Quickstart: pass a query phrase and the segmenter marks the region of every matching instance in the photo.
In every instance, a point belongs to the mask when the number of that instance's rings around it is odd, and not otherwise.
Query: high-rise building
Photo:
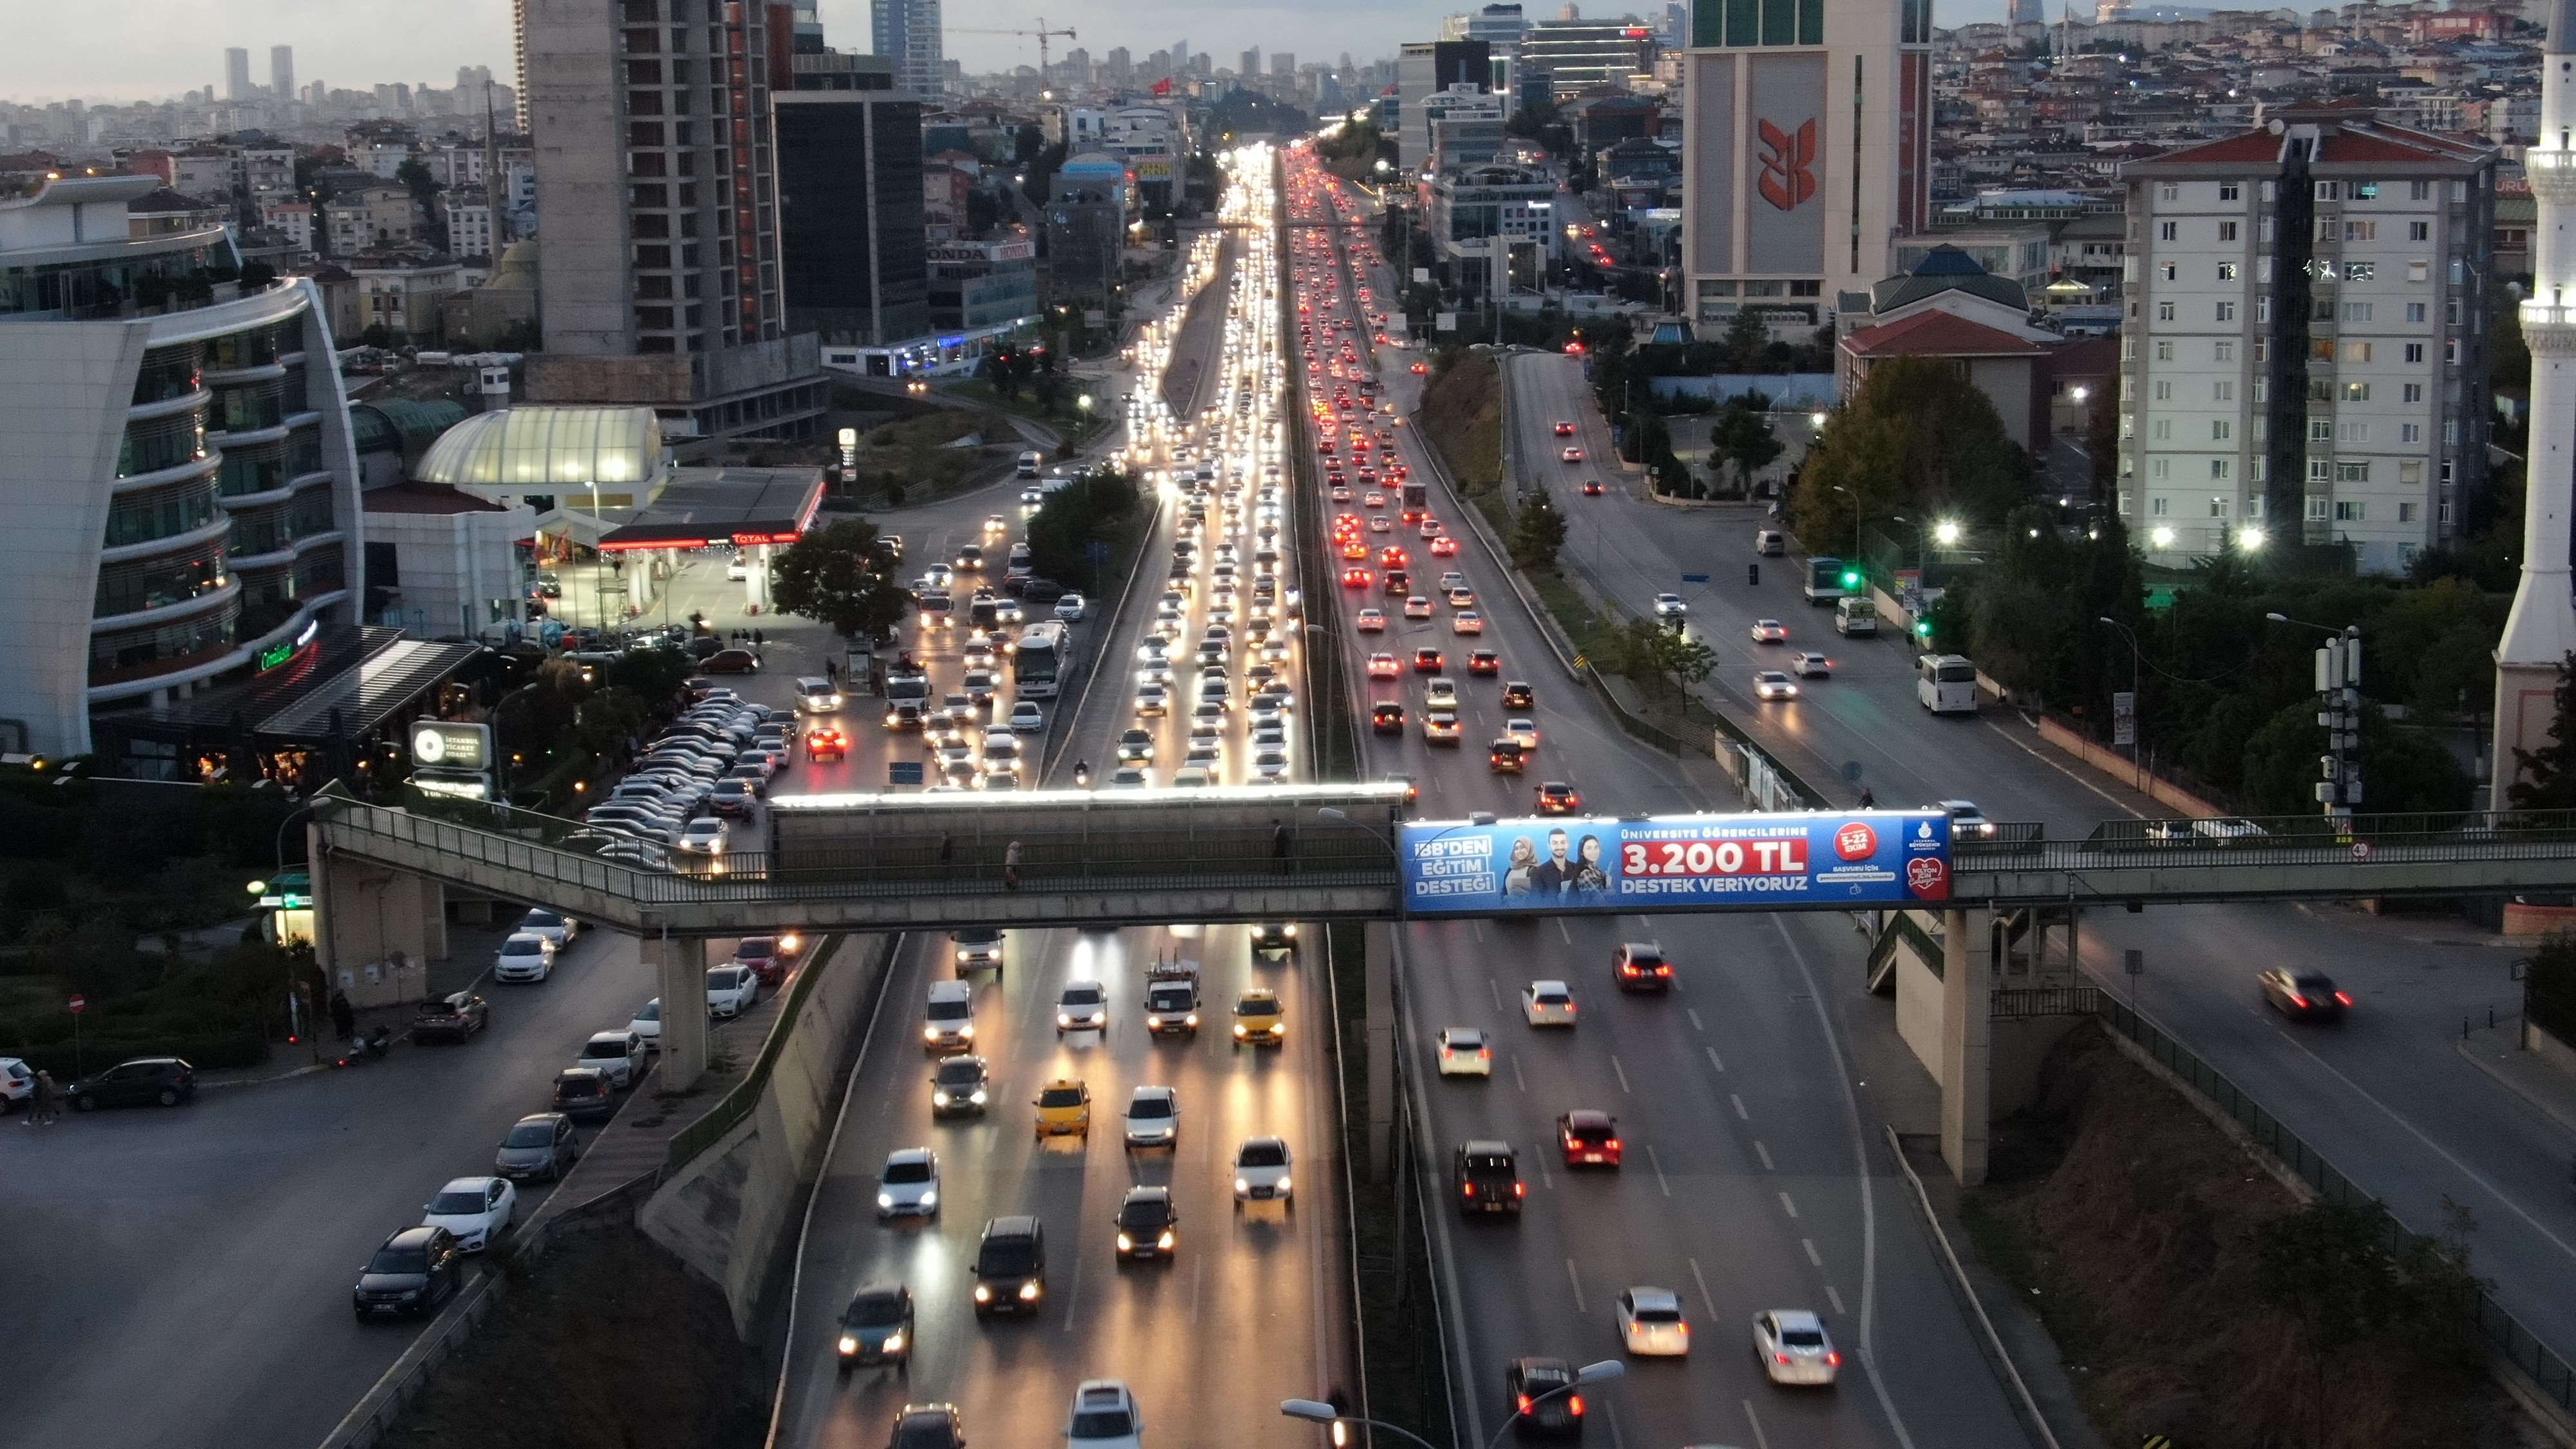
[[[1929,227],[1932,0],[1702,0],[1693,8],[1691,44],[1685,56],[1683,265],[1693,320],[1727,324],[1741,307],[1754,306],[1770,323],[1825,322],[1843,294],[1861,294],[1889,274],[1891,238]]]
[[[1242,51],[1239,62],[1238,75],[1246,79],[1255,78],[1262,74],[1262,52],[1258,46]]]
[[[162,184],[153,175],[62,178],[0,202],[0,598],[21,639],[0,679],[0,715],[24,724],[23,749],[58,756],[93,750],[93,724],[121,711],[165,710],[193,695],[298,657],[321,631],[354,623],[363,594],[358,476],[348,414],[318,287],[306,279],[240,286],[238,254],[221,223],[128,229],[128,207]],[[109,762],[110,773],[176,775],[177,747],[168,745]]]
[[[270,53],[270,96],[280,107],[290,103],[296,98],[296,89],[292,47],[288,45],[272,46]]]
[[[2519,307],[2520,330],[2531,355],[2529,439],[2526,479],[2524,562],[2516,596],[2496,653],[2498,672],[2495,706],[2495,809],[2511,805],[2507,790],[2520,772],[2517,751],[2536,751],[2548,742],[2557,715],[2555,693],[2562,661],[2576,652],[2576,581],[2570,573],[2571,519],[2576,519],[2576,247],[2571,247],[2567,227],[2576,217],[2576,0],[2555,0],[2548,8],[2537,144],[2524,151],[2524,165],[2537,210],[2530,237],[2534,291]]]
[[[1292,78],[1296,76],[1298,69],[1294,52],[1280,51],[1272,54],[1270,58],[1271,74],[1277,77]]]
[[[250,53],[246,48],[232,47],[225,50],[226,91],[224,99],[234,102],[244,102],[254,99],[257,93],[251,78]]]
[[[653,403],[668,434],[803,431],[822,410],[823,390],[813,339],[788,336],[778,270],[770,67],[789,44],[769,27],[790,14],[786,5],[728,5],[714,25],[694,0],[524,0],[526,65],[543,242],[540,252],[543,352],[530,360],[527,383],[530,402]]]
[[[945,91],[945,76],[941,0],[871,0],[873,53],[894,61],[897,87],[927,101],[940,95]]]
[[[1541,22],[1526,29],[1513,49],[1515,74],[1548,74],[1554,95],[1563,99],[1595,86],[1627,87],[1632,76],[1651,72],[1658,45],[1653,30],[1633,20],[1590,22],[1573,19]]]
[[[1429,154],[1430,136],[1423,103],[1432,95],[1462,87],[1481,92],[1492,88],[1491,46],[1483,40],[1404,42],[1399,51],[1398,161],[1407,173],[1418,172]]]
[[[2148,558],[2166,565],[2279,542],[2348,543],[2366,573],[2403,573],[2420,551],[2453,539],[2461,505],[2485,486],[2488,378],[2483,330],[2492,245],[2494,150],[2382,123],[2364,106],[2281,107],[2269,126],[2126,165],[2128,238],[2117,507]]]
[[[881,347],[925,335],[931,330],[924,226],[920,103],[901,91],[780,91],[773,98],[779,172],[780,262],[790,330],[819,334],[823,346]]]
[[[1112,85],[1124,85],[1133,78],[1133,64],[1130,52],[1126,47],[1120,46],[1108,52],[1102,64],[1105,79]]]

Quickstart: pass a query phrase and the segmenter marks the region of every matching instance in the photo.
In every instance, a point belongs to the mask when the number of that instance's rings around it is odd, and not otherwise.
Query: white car
[[[1141,1449],[1142,1429],[1141,1415],[1131,1392],[1122,1380],[1086,1380],[1077,1386],[1065,1433],[1068,1449]]]
[[[1995,833],[1995,827],[1975,802],[1963,799],[1948,799],[1937,802],[1937,807],[1949,817],[1951,834],[1954,842],[1972,836],[1981,838],[1990,837]]]
[[[543,982],[550,974],[556,947],[543,936],[533,932],[519,931],[509,936],[497,950],[493,973],[496,980]]]
[[[1789,674],[1775,670],[1759,671],[1753,676],[1752,687],[1757,699],[1764,701],[1789,700],[1799,697],[1799,687]]]
[[[1829,678],[1833,667],[1832,661],[1822,654],[1810,651],[1802,651],[1792,655],[1789,661],[1790,672],[1801,678]]]
[[[1805,1310],[1770,1310],[1755,1315],[1752,1321],[1753,1351],[1774,1384],[1833,1385],[1838,1374],[1839,1357],[1818,1315]]]
[[[1060,995],[1056,1015],[1056,1029],[1059,1037],[1069,1031],[1105,1031],[1108,1020],[1107,993],[1099,981],[1076,980],[1068,983]]]
[[[1754,642],[1772,644],[1785,643],[1789,636],[1785,625],[1773,618],[1758,618],[1749,627],[1749,635]]]
[[[628,1024],[628,1030],[636,1035],[650,1052],[660,1050],[661,1016],[661,1004],[658,997],[650,1000],[642,1006]]]
[[[515,1187],[507,1178],[480,1176],[451,1179],[425,1207],[422,1225],[446,1228],[465,1252],[483,1251],[514,1222],[518,1199]]]
[[[747,967],[727,965],[709,968],[705,974],[707,1003],[710,1015],[720,1018],[732,1018],[749,1009],[757,1000],[759,993],[759,977],[757,971]]]
[[[579,932],[579,922],[552,910],[539,907],[528,910],[514,930],[544,936],[558,950],[570,945]]]
[[[1176,1092],[1168,1086],[1145,1085],[1134,1088],[1126,1110],[1124,1140],[1129,1149],[1176,1146],[1178,1112]]]
[[[1492,1054],[1484,1033],[1476,1028],[1455,1027],[1442,1030],[1438,1038],[1437,1054],[1438,1074],[1442,1076],[1469,1076],[1490,1077]]]
[[[1077,592],[1068,592],[1060,597],[1054,607],[1055,616],[1063,622],[1078,622],[1086,617],[1087,605],[1083,595]]]
[[[1686,603],[1676,593],[1658,593],[1653,602],[1653,610],[1658,619],[1677,619],[1685,616],[1688,611]]]
[[[1575,1026],[1577,1018],[1577,1008],[1567,983],[1561,980],[1535,980],[1522,989],[1521,1004],[1526,1022],[1531,1026]]]
[[[939,1207],[939,1166],[935,1153],[928,1148],[910,1148],[891,1151],[880,1174],[880,1185],[876,1200],[877,1217],[882,1221],[899,1216],[937,1217]]]
[[[615,1090],[632,1089],[645,1067],[647,1050],[640,1035],[628,1028],[593,1033],[572,1065],[600,1070]]]
[[[1234,1158],[1232,1186],[1237,1206],[1249,1201],[1292,1201],[1291,1154],[1285,1140],[1274,1136],[1259,1136],[1245,1139]]]
[[[1034,733],[1043,731],[1046,726],[1045,713],[1041,706],[1031,701],[1020,701],[1014,705],[1008,718],[1009,729],[1015,733]]]
[[[727,825],[720,817],[702,816],[689,822],[674,845],[678,850],[706,856],[723,855],[727,840]]]
[[[1689,1331],[1678,1295],[1670,1290],[1653,1287],[1632,1287],[1619,1294],[1614,1311],[1625,1351],[1638,1356],[1683,1356],[1689,1352]]]

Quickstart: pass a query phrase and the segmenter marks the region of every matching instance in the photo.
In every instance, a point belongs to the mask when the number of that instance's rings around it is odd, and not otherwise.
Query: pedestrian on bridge
[[[1283,821],[1273,818],[1272,852],[1277,873],[1283,875],[1291,874],[1293,843],[1291,833]]]
[[[1004,860],[1004,882],[1007,890],[1017,891],[1020,886],[1020,866],[1022,855],[1021,841],[1014,839],[1007,844]]]

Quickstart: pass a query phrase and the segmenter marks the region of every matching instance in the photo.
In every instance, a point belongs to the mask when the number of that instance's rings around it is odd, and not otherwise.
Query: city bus
[[[1918,703],[1935,714],[1958,713],[1977,714],[1979,706],[1977,672],[1972,662],[1962,655],[1918,655]]]
[[[1067,664],[1068,626],[1061,620],[1045,620],[1028,626],[1023,633],[1013,656],[1014,695],[1022,699],[1054,698],[1058,693],[1060,677]]]

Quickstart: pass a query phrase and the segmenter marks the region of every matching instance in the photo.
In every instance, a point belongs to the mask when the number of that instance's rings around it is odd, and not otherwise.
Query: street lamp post
[[[2314,652],[2315,686],[2321,700],[2317,723],[2327,731],[2328,753],[2320,758],[2321,780],[2313,789],[2327,819],[2348,828],[2355,808],[2363,799],[2363,784],[2358,758],[2362,709],[2359,691],[2362,661],[2359,625],[2336,629],[2271,611],[2265,617],[2271,622],[2316,630],[2329,640]]]
[[[2118,630],[2131,649],[2133,665],[2132,689],[2129,694],[2130,704],[2129,728],[2131,737],[2128,742],[2133,765],[2137,764],[2142,754],[2142,747],[2137,722],[2137,711],[2140,694],[2142,651],[2134,633],[2130,628],[2107,616],[2097,616],[2097,622]],[[2119,712],[2115,703],[2115,745]]]

